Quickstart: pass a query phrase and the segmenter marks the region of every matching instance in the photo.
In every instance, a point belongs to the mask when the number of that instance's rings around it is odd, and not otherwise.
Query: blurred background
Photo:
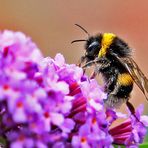
[[[74,43],[76,44],[71,44],[71,41],[77,39],[86,39],[87,35],[81,30],[73,24],[77,23],[84,27],[91,35],[101,32],[111,32],[116,34],[125,40],[134,50],[133,57],[139,66],[148,78],[148,1],[146,0],[138,1],[140,0],[132,0],[128,1],[118,0],[83,0],[79,1],[75,0],[21,0],[0,0],[0,30],[8,29],[12,30],[21,31],[30,36],[33,40],[43,52],[45,56],[49,56],[54,57],[57,53],[61,53],[65,56],[67,63],[77,63],[79,59],[84,53],[84,42]],[[133,92],[131,100],[132,104],[136,107],[141,103],[145,103],[145,114],[148,106],[148,103],[139,89],[136,86]],[[126,105],[122,105],[122,109],[124,109]]]

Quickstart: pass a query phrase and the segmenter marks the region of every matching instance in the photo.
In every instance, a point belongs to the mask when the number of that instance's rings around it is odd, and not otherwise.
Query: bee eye
[[[93,42],[87,47],[90,49],[96,48],[97,47],[98,49],[99,44],[96,40],[95,42]]]
[[[93,42],[88,46],[87,51],[90,57],[91,56],[96,56],[99,52],[100,45],[99,42],[95,41]]]

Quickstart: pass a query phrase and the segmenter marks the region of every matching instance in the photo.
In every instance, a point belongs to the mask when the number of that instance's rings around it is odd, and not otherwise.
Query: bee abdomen
[[[123,74],[119,74],[117,79],[117,83],[122,86],[123,85],[124,86],[128,86],[133,84],[133,80],[130,74],[128,73],[121,73]]]
[[[118,96],[116,97],[123,98],[128,98],[133,88],[133,80],[129,73],[121,73],[123,74],[119,74],[117,80],[118,86],[118,90],[116,95]]]
[[[119,86],[116,96],[119,98],[121,98],[128,99],[133,88],[133,83],[132,85],[124,86],[123,85]]]

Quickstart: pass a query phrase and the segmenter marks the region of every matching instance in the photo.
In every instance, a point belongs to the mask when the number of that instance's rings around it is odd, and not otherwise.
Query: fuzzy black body
[[[105,83],[105,93],[106,91],[108,97],[105,101],[107,105],[107,106],[111,107],[118,106],[123,102],[128,101],[131,92],[133,88],[133,80],[129,73],[123,64],[118,60],[117,60],[116,56],[123,58],[129,57],[130,59],[131,54],[131,50],[125,42],[121,39],[113,34],[109,33],[104,33],[106,34],[98,34],[100,35],[94,37],[90,37],[87,41],[85,46],[86,52],[85,56],[84,57],[86,61],[86,63],[96,60],[96,66],[95,73],[101,73],[104,79]]]

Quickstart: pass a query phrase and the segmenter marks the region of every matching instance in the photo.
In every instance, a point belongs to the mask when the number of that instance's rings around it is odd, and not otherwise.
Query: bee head
[[[85,55],[88,60],[87,61],[93,60],[98,56],[101,46],[101,39],[102,39],[101,35],[98,35],[94,37],[90,37],[86,42],[85,47],[86,51]]]
[[[100,34],[96,36],[90,36],[90,35],[87,31],[86,29],[85,29],[81,26],[77,24],[74,24],[81,29],[88,35],[88,39],[73,40],[71,43],[84,41],[85,43],[86,41],[85,46],[85,51],[86,49],[85,55],[81,57],[81,63],[85,61],[88,62],[95,59],[97,57],[101,47],[102,34]]]

